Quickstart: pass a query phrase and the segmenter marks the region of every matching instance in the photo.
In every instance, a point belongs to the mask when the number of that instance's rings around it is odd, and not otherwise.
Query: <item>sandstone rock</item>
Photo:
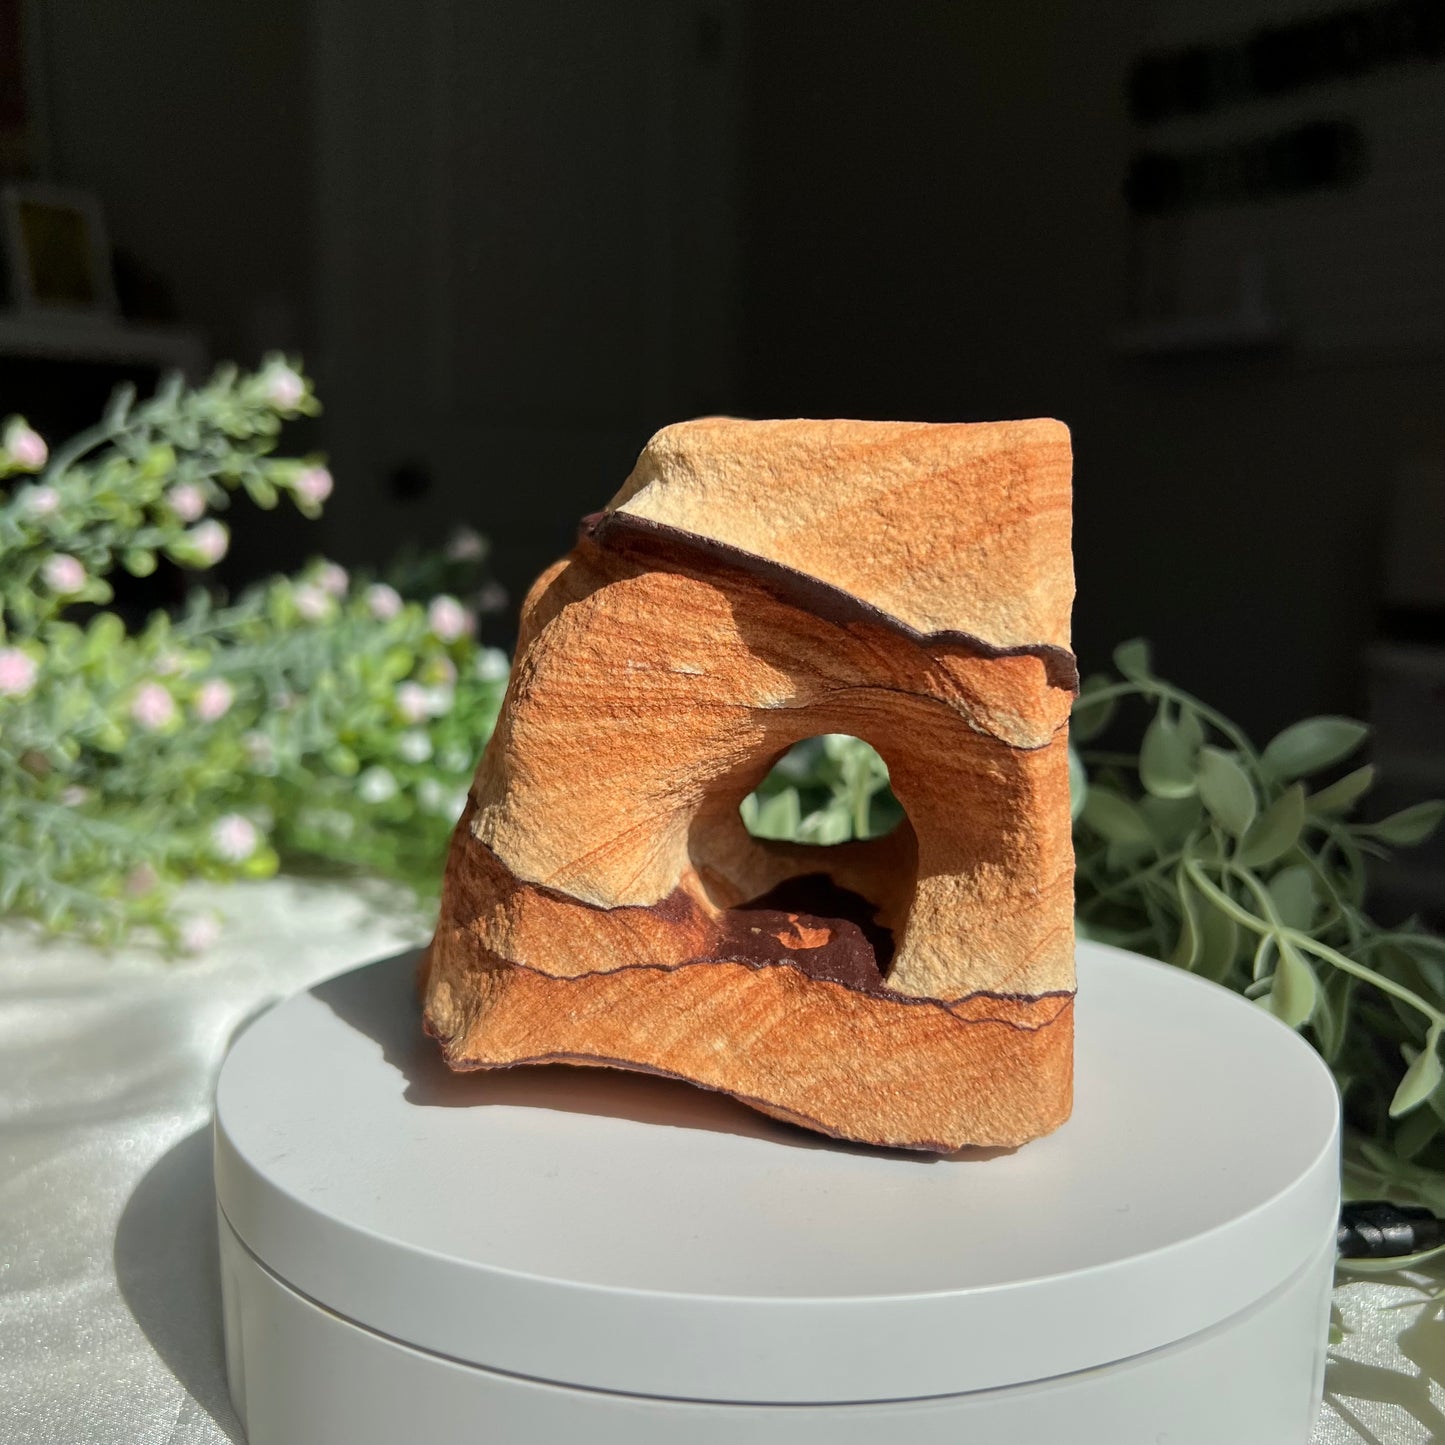
[[[1077,675],[1071,651],[1070,459],[1067,429],[1052,420],[970,425],[706,419],[659,432],[608,509],[584,521],[576,548],[537,581],[525,603],[517,660],[500,723],[483,756],[447,862],[440,922],[422,974],[426,1026],[455,1070],[558,1061],[651,1071],[724,1091],[765,1112],[846,1139],[920,1149],[1020,1145],[1066,1119],[1072,1093],[1073,901],[1066,734]],[[746,833],[737,806],[795,741],[834,731],[864,737],[882,754],[908,818],[888,837],[827,848],[766,843]]]

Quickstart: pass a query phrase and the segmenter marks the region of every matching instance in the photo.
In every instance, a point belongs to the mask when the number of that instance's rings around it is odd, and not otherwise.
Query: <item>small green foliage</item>
[[[21,479],[0,494],[0,910],[109,943],[139,931],[172,946],[202,947],[212,920],[176,917],[173,888],[182,879],[263,877],[284,862],[379,871],[431,893],[480,747],[498,712],[508,670],[505,656],[474,641],[469,611],[446,592],[473,583],[485,548],[463,533],[450,558],[408,559],[400,586],[354,578],[333,563],[317,560],[294,577],[276,577],[232,601],[195,586],[178,613],[157,613],[133,628],[104,606],[116,567],[144,577],[164,558],[185,569],[205,569],[226,551],[226,528],[213,516],[238,490],[263,507],[288,496],[303,513],[316,516],[333,486],[321,461],[273,454],[283,421],[318,409],[300,368],[274,357],[256,374],[224,369],[207,386],[189,392],[173,381],[142,406],[120,393],[99,427],[47,456],[44,442],[16,418],[4,429],[0,476]]]

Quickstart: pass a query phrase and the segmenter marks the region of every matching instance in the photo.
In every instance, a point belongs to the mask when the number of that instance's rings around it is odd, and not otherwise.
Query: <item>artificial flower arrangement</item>
[[[175,613],[160,610],[131,627],[113,604],[117,570],[144,578],[166,562],[203,575],[226,554],[230,533],[218,514],[238,492],[265,509],[287,497],[306,517],[318,516],[334,482],[321,461],[275,454],[282,423],[319,410],[301,368],[276,357],[252,374],[225,369],[196,391],[172,381],[142,405],[122,391],[95,429],[54,450],[18,417],[4,426],[0,456],[0,611],[0,911],[109,943],[131,934],[195,952],[213,940],[214,917],[175,910],[175,885],[186,878],[255,878],[271,874],[283,859],[345,865],[432,887],[476,757],[499,706],[509,666],[505,655],[476,641],[476,610],[498,605],[497,585],[484,583],[485,544],[474,532],[459,532],[444,556],[402,565],[390,579],[356,577],[325,559],[229,598],[210,585],[193,586]]]

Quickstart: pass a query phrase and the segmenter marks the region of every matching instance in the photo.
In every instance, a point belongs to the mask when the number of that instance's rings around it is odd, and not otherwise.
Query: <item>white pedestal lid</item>
[[[1098,945],[1080,944],[1075,1116],[1057,1133],[1013,1152],[983,1151],[939,1158],[841,1145],[765,1118],[728,1099],[676,1082],[600,1069],[547,1068],[452,1076],[420,1029],[409,956],[341,974],[265,1014],[237,1039],[217,1084],[215,1177],[222,1215],[250,1256],[292,1291],[390,1342],[490,1371],[584,1389],[675,1400],[785,1404],[920,1400],[1049,1379],[1127,1360],[1221,1326],[1324,1259],[1338,1209],[1338,1105],[1331,1077],[1311,1048],[1256,1006],[1183,972]]]

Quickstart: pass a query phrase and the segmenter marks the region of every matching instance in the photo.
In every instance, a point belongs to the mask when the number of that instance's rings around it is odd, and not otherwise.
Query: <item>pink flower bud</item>
[[[159,683],[150,682],[142,685],[137,691],[132,701],[130,711],[135,721],[148,731],[156,731],[169,725],[176,717],[177,711],[174,699],[169,691]]]
[[[449,561],[460,562],[480,560],[486,554],[486,543],[479,533],[468,527],[459,527],[454,531],[445,548],[445,556]]]
[[[430,690],[414,682],[405,682],[397,688],[395,699],[398,710],[406,722],[414,724],[424,721],[430,714]]]
[[[202,523],[185,533],[184,542],[206,566],[214,565],[225,555],[229,545],[229,534],[224,525],[213,519]]]
[[[48,460],[48,448],[42,437],[17,417],[11,421],[4,434],[3,447],[18,468],[32,472],[40,470]]]
[[[206,681],[198,691],[194,704],[195,715],[202,722],[209,723],[217,721],[228,712],[234,701],[234,690],[228,682],[218,677]]]
[[[475,603],[478,612],[485,614],[493,614],[505,610],[509,599],[506,589],[499,583],[494,580],[488,580],[476,594]]]
[[[189,953],[201,953],[207,951],[217,943],[221,936],[221,926],[219,921],[214,915],[206,914],[193,916],[182,922],[180,930],[180,941],[183,948]]]
[[[431,631],[442,643],[450,643],[470,634],[475,630],[475,618],[453,596],[441,595],[433,599],[428,609],[428,623]]]
[[[79,560],[69,554],[57,553],[46,559],[41,568],[42,578],[50,589],[59,595],[72,595],[79,592],[84,588],[87,578],[86,570]]]
[[[328,469],[322,466],[305,467],[297,476],[294,485],[297,496],[309,504],[319,505],[329,499],[334,487],[334,481]]]
[[[55,488],[47,485],[36,485],[27,488],[19,494],[20,505],[25,515],[32,517],[43,517],[53,515],[60,507],[60,497]]]
[[[38,665],[29,655],[14,647],[0,648],[0,695],[23,696],[33,688],[38,676]]]
[[[304,584],[295,588],[294,599],[299,615],[307,621],[318,622],[325,619],[331,612],[333,605],[333,598],[318,585]]]
[[[199,485],[187,483],[174,486],[167,491],[165,499],[170,508],[181,521],[189,523],[199,520],[206,510],[207,503],[205,493]]]
[[[160,879],[152,866],[143,863],[131,870],[124,882],[125,893],[133,897],[143,897],[153,891]]]
[[[349,589],[349,577],[346,569],[335,563],[328,562],[322,564],[316,574],[317,584],[326,592],[334,597],[344,597]]]
[[[394,588],[386,584],[374,584],[368,588],[365,595],[367,607],[373,618],[380,621],[391,620],[399,614],[403,606],[402,598]]]
[[[220,817],[212,827],[210,836],[213,849],[218,856],[228,862],[237,863],[244,862],[256,852],[261,840],[259,831],[249,819],[239,814],[232,813]]]
[[[305,385],[301,377],[291,368],[283,364],[275,364],[267,371],[264,381],[264,395],[266,400],[279,411],[286,412],[295,410],[305,396]]]

